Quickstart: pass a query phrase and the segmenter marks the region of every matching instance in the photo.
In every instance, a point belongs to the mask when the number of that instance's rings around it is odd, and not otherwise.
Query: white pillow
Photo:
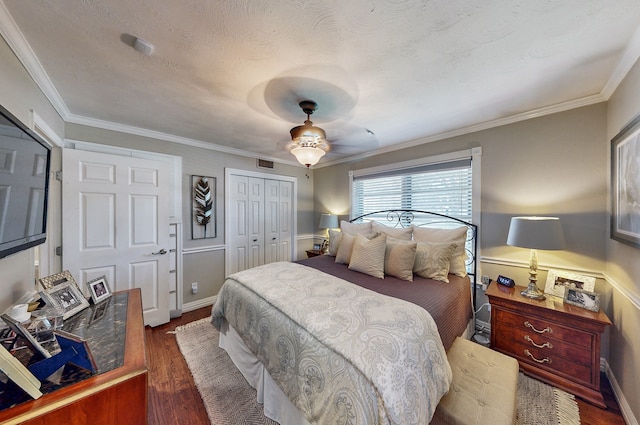
[[[409,241],[412,239],[412,234],[413,232],[412,227],[404,228],[397,228],[386,226],[374,221],[372,224],[372,232],[383,233],[397,239]]]
[[[340,224],[340,228],[342,232],[347,233],[353,235],[360,233],[366,236],[372,234],[372,222],[370,221],[365,222],[361,223],[351,223],[343,220]]]
[[[355,236],[343,232],[341,239],[336,255],[335,261],[336,263],[349,264],[351,259],[352,251],[355,239]]]
[[[450,258],[457,247],[457,243],[440,243],[418,242],[417,244],[415,260],[413,272],[422,277],[442,281],[448,283],[448,277],[450,265]]]
[[[342,237],[342,232],[334,229],[329,229],[329,240],[327,254],[331,256],[336,256],[339,248]]]
[[[413,281],[413,269],[415,261],[417,243],[414,241],[406,241],[387,236],[384,265],[385,274],[396,277],[403,280]]]
[[[348,268],[375,277],[383,279],[384,275],[385,253],[387,236],[383,234],[376,236],[370,240],[361,234],[356,234],[355,240]]]
[[[467,258],[465,246],[468,228],[464,226],[452,229],[442,229],[413,226],[413,234],[414,240],[418,242],[430,242],[432,243],[455,242],[457,247],[450,260],[450,267],[449,272],[461,277],[466,277],[466,260]]]

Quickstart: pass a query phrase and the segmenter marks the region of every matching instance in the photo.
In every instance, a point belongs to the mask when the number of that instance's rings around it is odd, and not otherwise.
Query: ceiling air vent
[[[274,169],[274,163],[275,162],[262,159],[257,159],[257,166],[258,168],[269,169]]]

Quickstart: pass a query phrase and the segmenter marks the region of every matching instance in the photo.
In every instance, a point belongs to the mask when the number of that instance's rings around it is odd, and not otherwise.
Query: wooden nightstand
[[[311,250],[306,250],[307,257],[309,258],[321,255],[323,255],[322,251],[320,250],[313,249]]]
[[[551,385],[558,387],[602,408],[606,408],[600,389],[600,345],[601,335],[611,322],[603,311],[597,313],[564,303],[558,298],[548,296],[546,300],[539,301],[520,296],[521,287],[508,288],[493,282],[486,291],[492,308],[491,317],[491,348],[516,358],[519,363],[521,371]]]

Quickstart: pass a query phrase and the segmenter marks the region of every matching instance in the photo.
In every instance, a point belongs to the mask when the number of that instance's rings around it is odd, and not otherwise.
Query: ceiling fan
[[[326,133],[322,128],[314,126],[310,118],[318,106],[316,102],[309,100],[305,100],[298,103],[302,110],[307,116],[304,125],[294,127],[290,130],[291,142],[290,152],[295,156],[299,163],[308,167],[315,165],[326,152],[330,150],[331,146],[326,139]]]

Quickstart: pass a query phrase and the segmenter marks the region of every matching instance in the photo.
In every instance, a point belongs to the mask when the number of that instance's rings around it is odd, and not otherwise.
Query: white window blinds
[[[387,209],[414,209],[434,212],[461,219],[468,222],[472,222],[472,177],[471,158],[457,160],[396,170],[392,170],[360,176],[354,176],[352,190],[353,199],[352,212],[354,218],[364,214]]]

